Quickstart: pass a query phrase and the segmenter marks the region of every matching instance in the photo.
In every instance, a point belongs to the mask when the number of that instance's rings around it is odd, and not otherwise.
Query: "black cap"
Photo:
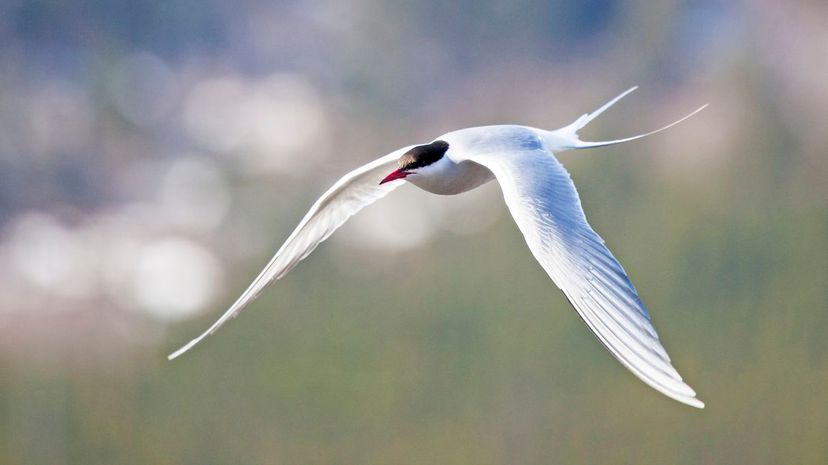
[[[441,159],[449,148],[449,144],[441,140],[437,140],[429,144],[416,146],[401,156],[398,162],[400,169],[404,171],[411,170],[429,165]]]

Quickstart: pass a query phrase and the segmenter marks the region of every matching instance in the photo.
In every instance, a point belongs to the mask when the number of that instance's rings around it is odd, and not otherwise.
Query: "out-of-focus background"
[[[0,4],[0,464],[545,464],[549,463],[812,464],[828,462],[828,69],[828,4],[822,1],[511,1],[340,2],[86,1],[3,0]],[[459,127],[501,122],[558,128],[636,83],[642,87],[583,132],[591,139],[616,138],[655,128],[709,101],[706,111],[658,137],[617,147],[560,155],[579,188],[586,213],[634,280],[677,367],[708,406],[701,412],[669,400],[631,376],[598,344],[529,254],[493,183],[467,195],[443,199],[406,186],[362,213],[235,320],[190,353],[171,363],[164,357],[216,319],[262,267],[316,198],[343,173],[398,147],[426,141]]]

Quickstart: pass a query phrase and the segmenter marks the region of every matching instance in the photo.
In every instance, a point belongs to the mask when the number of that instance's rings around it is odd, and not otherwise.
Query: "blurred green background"
[[[828,5],[821,1],[666,1],[620,0],[353,2],[1,0],[0,19],[0,463],[5,464],[705,464],[828,464],[828,135]],[[679,371],[708,406],[700,412],[670,400],[635,379],[600,346],[532,258],[493,184],[463,196],[442,199],[406,186],[358,216],[231,324],[174,363],[164,357],[210,324],[252,279],[316,198],[343,173],[400,146],[427,141],[454,128],[484,124],[519,123],[552,129],[567,124],[635,83],[642,88],[584,131],[588,139],[611,139],[653,129],[709,101],[708,110],[662,135],[623,146],[561,155],[580,191],[587,216],[631,275]]]

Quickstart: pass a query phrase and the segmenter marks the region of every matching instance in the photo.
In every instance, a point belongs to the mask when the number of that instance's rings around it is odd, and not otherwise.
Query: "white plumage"
[[[603,345],[626,367],[647,384],[675,400],[700,408],[704,406],[674,368],[651,323],[649,315],[623,268],[587,222],[576,190],[568,173],[553,154],[561,151],[622,143],[650,135],[675,125],[704,108],[700,108],[684,118],[656,131],[628,138],[602,142],[582,142],[576,132],[624,96],[633,91],[635,86],[592,113],[583,115],[570,125],[554,131],[514,125],[491,126],[463,129],[445,134],[430,145],[404,147],[347,174],[318,200],[253,283],[208,330],[169,356],[175,358],[215,331],[257,297],[265,287],[286,274],[351,216],[401,185],[403,179],[426,191],[446,195],[463,193],[495,178],[500,184],[507,206],[534,256]],[[397,163],[405,153],[416,163],[398,167]]]

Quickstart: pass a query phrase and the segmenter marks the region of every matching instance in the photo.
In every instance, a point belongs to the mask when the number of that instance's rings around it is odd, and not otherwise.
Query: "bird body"
[[[171,355],[170,360],[188,350],[237,314],[269,285],[286,274],[350,217],[364,207],[384,196],[406,181],[428,192],[444,195],[461,194],[495,179],[499,182],[507,206],[533,255],[602,344],[626,367],[644,382],[671,398],[698,408],[705,406],[674,368],[650,320],[650,316],[623,268],[586,220],[577,192],[568,173],[554,154],[567,150],[597,147],[631,141],[662,131],[690,117],[704,107],[661,129],[629,138],[599,142],[582,141],[576,132],[635,88],[631,88],[594,112],[583,115],[570,125],[551,131],[519,125],[483,126],[452,131],[426,144],[404,147],[348,173],[318,200],[260,274],[225,313],[204,333]]]
[[[543,142],[537,129],[524,126],[510,125],[500,125],[468,128],[454,131],[441,136],[437,140],[447,142],[448,148],[444,156],[433,164],[421,168],[422,175],[412,176],[408,181],[421,189],[431,193],[442,195],[454,195],[469,191],[494,179],[493,173],[487,168],[468,159],[466,154],[492,150],[505,154],[528,150],[543,150]]]

